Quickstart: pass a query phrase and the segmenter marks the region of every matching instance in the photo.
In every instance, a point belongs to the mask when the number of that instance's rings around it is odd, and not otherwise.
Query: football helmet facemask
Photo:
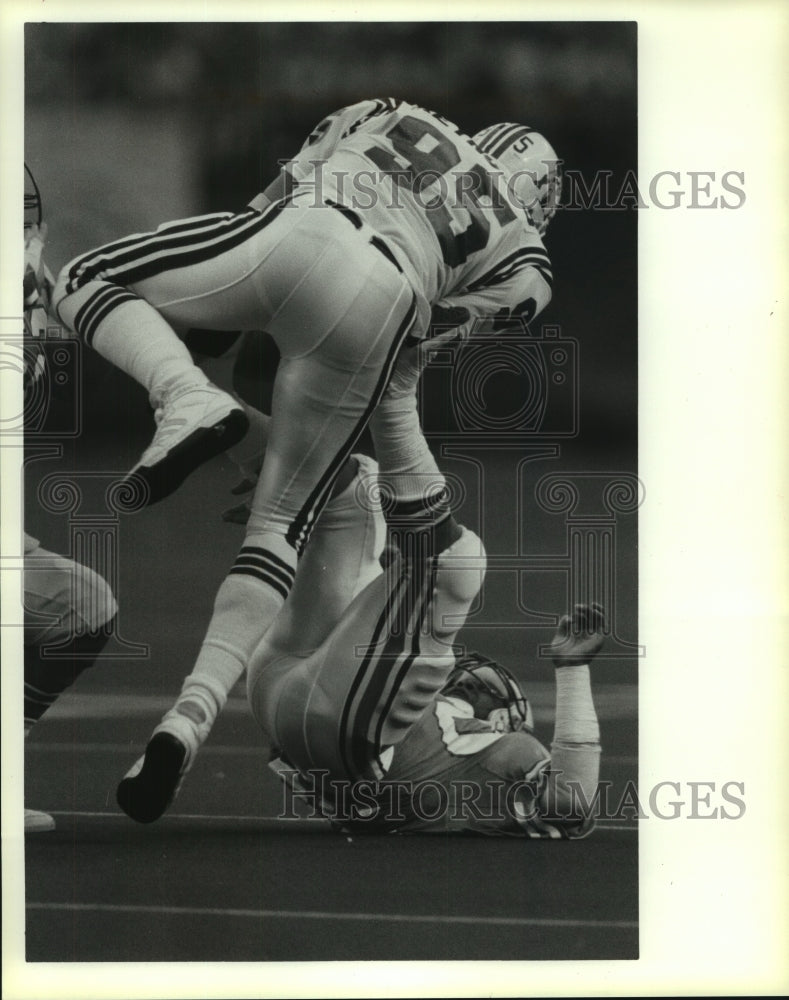
[[[25,178],[24,183],[24,227],[25,231],[34,226],[40,227],[43,216],[41,194],[30,168],[24,163]]]
[[[509,721],[508,731],[519,731],[533,732],[534,724],[532,708],[516,679],[511,672],[499,664],[477,653],[472,652],[458,660],[442,690],[442,695],[461,698],[472,706],[475,718],[492,722],[491,716],[498,717],[504,709]]]
[[[24,263],[23,286],[24,330],[25,338],[45,339],[50,325],[49,311],[55,280],[44,260],[43,253],[46,242],[47,230],[46,224],[42,222],[42,202],[39,189],[29,167],[25,163],[24,218]]]
[[[539,234],[543,235],[560,202],[562,177],[561,163],[552,147],[541,134],[526,126],[510,123],[498,123],[490,126],[476,133],[471,140],[480,151],[500,162],[507,174],[508,194],[510,200],[524,210]]]

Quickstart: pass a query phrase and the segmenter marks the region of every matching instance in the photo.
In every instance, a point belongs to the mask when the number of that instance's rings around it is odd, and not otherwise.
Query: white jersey
[[[364,101],[327,116],[310,135],[299,154],[285,165],[280,176],[265,194],[271,199],[312,190],[317,204],[332,202],[355,214],[386,242],[416,292],[419,320],[418,336],[426,336],[432,318],[434,335],[450,328],[463,335],[480,330],[495,331],[496,323],[519,316],[527,323],[550,302],[552,277],[549,257],[524,208],[509,196],[508,176],[498,161],[480,152],[456,126],[439,115],[405,102],[390,99]]]

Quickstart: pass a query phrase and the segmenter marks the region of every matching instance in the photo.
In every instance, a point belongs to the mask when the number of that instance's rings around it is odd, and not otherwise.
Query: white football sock
[[[385,395],[379,404],[370,422],[370,428],[379,465],[381,483],[399,500],[408,500],[423,496],[426,490],[438,489],[445,482],[423,434],[418,413],[416,395],[389,397]]]
[[[177,384],[201,386],[208,382],[208,378],[193,362],[190,353],[173,329],[155,309],[141,298],[127,298],[110,310],[96,323],[90,339],[91,345],[100,355],[134,379],[148,391],[153,406],[159,405],[163,391]],[[63,321],[72,329],[81,308],[103,290],[114,288],[109,282],[91,281],[78,291],[62,300],[58,305],[58,312]]]
[[[283,573],[277,565],[291,566],[291,570],[284,569],[284,578],[295,573],[296,555],[282,535],[268,534],[247,537],[234,567],[218,589],[212,618],[193,670],[184,682],[181,695],[163,721],[179,716],[192,720],[197,741],[192,754],[207,736],[232,687],[240,680],[251,656],[280,610],[285,600],[284,595],[255,574],[268,575],[272,557],[277,562],[272,572],[282,577]],[[253,573],[237,571],[240,566],[252,564]]]

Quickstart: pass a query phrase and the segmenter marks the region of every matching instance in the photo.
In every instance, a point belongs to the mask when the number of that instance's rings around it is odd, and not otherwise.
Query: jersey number
[[[445,264],[454,268],[466,262],[470,253],[486,248],[490,233],[490,224],[480,203],[481,197],[500,201],[489,209],[503,226],[516,218],[514,212],[497,197],[491,176],[480,163],[467,171],[453,174],[457,204],[461,206],[454,218],[444,202],[449,200],[445,187],[432,201],[424,203],[427,217],[437,237]],[[365,155],[391,177],[392,181],[418,195],[459,163],[461,157],[452,139],[429,123],[412,116],[404,116],[386,134],[395,152],[374,147],[365,151]],[[464,209],[470,219],[465,228],[458,231],[461,221],[458,216]]]

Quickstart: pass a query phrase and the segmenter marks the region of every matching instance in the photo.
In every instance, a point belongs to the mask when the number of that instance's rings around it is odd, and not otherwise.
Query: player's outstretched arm
[[[601,749],[599,725],[591,690],[590,663],[603,646],[605,618],[602,606],[594,603],[590,605],[576,605],[571,614],[562,617],[551,645],[556,681],[556,706],[554,736],[551,748],[552,760],[545,805],[551,817],[575,821],[582,820],[590,811],[597,790]]]

